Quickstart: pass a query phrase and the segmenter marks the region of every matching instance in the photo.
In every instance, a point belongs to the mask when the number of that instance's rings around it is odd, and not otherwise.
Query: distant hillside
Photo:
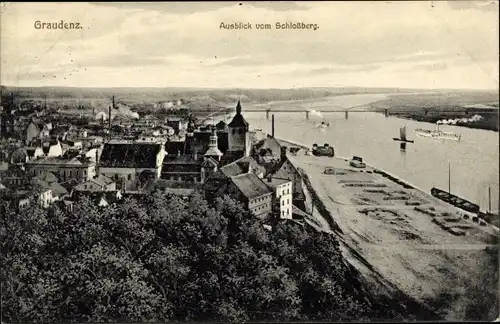
[[[173,102],[183,102],[175,108],[182,109],[195,113],[200,112],[213,112],[228,108],[232,108],[238,99],[243,103],[264,103],[295,100],[299,101],[314,100],[334,96],[360,94],[391,94],[388,99],[372,104],[372,108],[379,110],[387,109],[407,110],[412,113],[416,111],[422,111],[426,108],[437,109],[447,108],[460,109],[465,105],[498,103],[498,92],[457,90],[433,90],[386,88],[344,87],[323,87],[288,89],[236,89],[180,88],[88,88],[66,87],[18,87],[0,86],[2,102],[10,102],[9,93],[14,94],[16,106],[20,104],[42,107],[46,104],[49,109],[78,113],[94,111],[107,111],[106,107],[111,104],[111,97],[115,96],[116,102],[126,106],[139,113],[151,113],[170,107],[164,103]]]
[[[263,102],[270,101],[310,99],[349,94],[378,93],[393,93],[422,91],[422,90],[387,88],[359,88],[355,87],[339,88],[309,88],[287,89],[211,89],[189,88],[84,88],[62,87],[15,87],[1,86],[2,95],[12,92],[19,98],[38,98],[65,99],[90,99],[109,98],[114,95],[124,102],[156,102],[168,100],[188,99],[192,101],[197,101],[209,104],[216,104],[232,103],[240,98],[242,102]]]
[[[369,104],[371,108],[376,111],[383,112],[386,108],[389,114],[395,116],[414,120],[434,123],[439,122],[449,123],[451,121],[455,125],[473,128],[498,131],[499,129],[498,119],[499,115],[499,92],[493,92],[480,91],[474,92],[461,92],[452,91],[441,93],[409,94],[393,95],[384,100]]]

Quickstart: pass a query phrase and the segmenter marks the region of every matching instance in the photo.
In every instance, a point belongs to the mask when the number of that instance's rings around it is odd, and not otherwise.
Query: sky
[[[478,1],[354,2],[209,2],[175,3],[2,3],[0,15],[0,80],[2,85],[17,86],[130,87],[282,88],[359,86],[368,87],[498,89],[499,57],[498,1]],[[62,21],[80,23],[81,29],[65,30],[35,29],[35,22],[58,22]],[[317,24],[318,30],[276,29],[275,22]],[[228,30],[220,28],[221,23],[229,24],[239,22],[252,24],[252,30]],[[256,24],[272,24],[272,30],[256,30]]]

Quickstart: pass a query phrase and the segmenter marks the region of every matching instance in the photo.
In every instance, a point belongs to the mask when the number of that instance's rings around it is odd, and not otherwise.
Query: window
[[[131,180],[132,176],[131,178],[131,174],[128,174],[128,178],[127,176],[128,180]]]
[[[70,169],[69,174],[70,178],[72,175],[72,171]]]
[[[282,204],[283,207],[285,203],[283,199]]]
[[[116,182],[118,179],[118,174],[116,174],[114,175]]]
[[[232,129],[232,133],[233,135],[236,134],[236,130],[234,129]]]
[[[87,189],[87,185],[85,185],[84,188]]]
[[[287,204],[289,204],[289,199],[287,199]]]

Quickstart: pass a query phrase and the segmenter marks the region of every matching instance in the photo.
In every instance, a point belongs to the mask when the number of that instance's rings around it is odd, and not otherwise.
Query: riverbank
[[[458,122],[452,126],[463,127],[473,129],[478,129],[497,132],[499,131],[499,124],[498,122],[499,114],[497,109],[496,111],[483,113],[479,112],[470,114],[473,115],[480,115],[483,119],[478,121],[472,122],[468,122],[464,123]],[[446,115],[437,113],[427,117],[424,113],[389,113],[388,115],[391,117],[395,117],[410,120],[421,122],[435,123],[441,120],[456,119],[464,118],[464,116],[456,114],[454,115]]]
[[[480,226],[464,219],[457,209],[439,201],[418,189],[398,183],[369,167],[363,170],[357,170],[350,168],[346,159],[310,156],[299,154],[290,156],[290,161],[307,174],[306,186],[321,203],[317,205],[318,211],[315,216],[330,217],[335,218],[327,222],[337,224],[341,231],[335,231],[345,246],[344,251],[347,258],[372,280],[380,275],[406,294],[439,312],[441,316],[449,320],[460,320],[466,318],[465,309],[470,306],[471,300],[464,298],[471,276],[489,276],[481,272],[482,264],[487,261],[484,249],[497,244],[497,234],[492,228]],[[326,166],[335,168],[336,174],[326,175],[322,172]],[[432,211],[433,217],[420,210]],[[446,300],[449,304],[443,305]]]
[[[401,118],[422,122],[435,123],[440,120],[459,120],[455,125],[468,128],[495,131],[499,131],[498,117],[499,119],[498,91],[488,91],[466,92],[453,91],[448,93],[444,92],[412,94],[394,94],[382,100],[370,103],[370,108],[377,112],[384,113],[387,108],[388,115]],[[481,116],[471,121],[471,118],[475,115]],[[469,119],[466,123],[463,119]]]

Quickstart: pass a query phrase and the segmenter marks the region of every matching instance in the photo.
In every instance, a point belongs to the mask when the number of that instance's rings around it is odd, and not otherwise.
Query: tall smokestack
[[[112,110],[110,105],[109,107],[108,120],[108,125],[110,131],[111,128],[111,112]]]
[[[272,133],[271,135],[273,139],[275,135],[275,128],[274,117],[274,113],[272,116]]]
[[[95,159],[96,160],[95,163],[95,175],[94,175],[95,177],[99,176],[99,171],[100,173],[99,166],[99,149],[96,148]]]

